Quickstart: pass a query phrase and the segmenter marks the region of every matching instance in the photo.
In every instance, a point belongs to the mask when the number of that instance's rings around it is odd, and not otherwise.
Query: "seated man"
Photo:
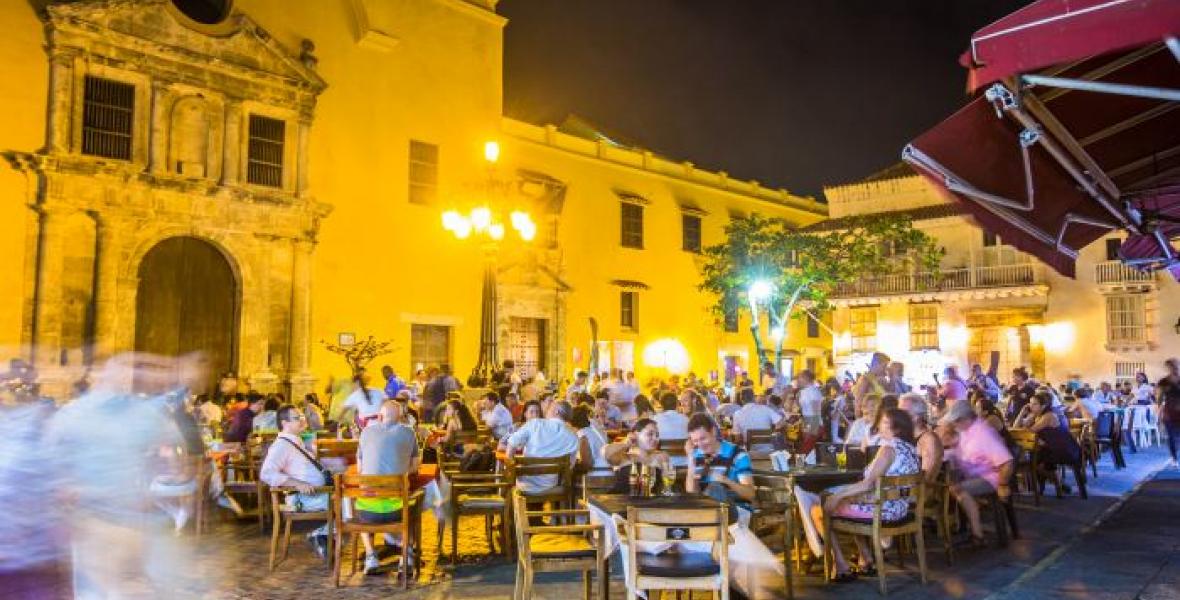
[[[576,432],[570,424],[573,411],[571,404],[565,400],[551,403],[549,414],[544,418],[530,419],[508,437],[505,446],[506,454],[511,461],[517,448],[523,448],[525,457],[551,457],[570,456],[572,462],[580,449],[581,441]],[[519,477],[515,485],[524,493],[539,492],[558,485],[555,474]]]
[[[660,397],[660,406],[662,410],[654,416],[659,432],[660,438],[664,440],[677,440],[686,439],[688,435],[687,425],[690,418],[678,411],[678,396],[672,392],[664,392]]]
[[[784,418],[784,414],[775,411],[768,403],[770,396],[765,394],[756,397],[754,402],[745,405],[733,415],[733,428],[744,440],[747,432],[753,430],[774,430]],[[768,451],[773,448],[768,448],[763,449]]]
[[[957,402],[949,407],[939,423],[945,427],[952,427],[957,436],[956,450],[952,455],[961,480],[952,486],[951,490],[968,518],[973,545],[982,546],[982,531],[979,508],[975,497],[995,493],[1002,499],[1009,496],[1008,482],[1014,465],[1013,458],[998,432],[983,420],[978,418],[969,402]]]
[[[685,484],[685,491],[690,494],[703,493],[720,501],[732,503],[748,503],[755,499],[752,464],[746,451],[732,442],[720,439],[720,431],[715,421],[707,413],[697,413],[688,422],[688,436],[685,447],[688,460],[688,471]]]
[[[513,421],[511,412],[504,405],[499,394],[494,391],[489,391],[480,398],[480,416],[484,424],[491,432],[494,440],[500,440],[510,434],[513,428]]]
[[[223,438],[224,442],[245,443],[253,431],[253,423],[255,416],[263,412],[266,398],[261,394],[252,391],[248,397],[248,405],[233,414],[229,426],[224,433]]]
[[[395,399],[388,399],[383,402],[378,412],[378,421],[363,430],[360,436],[357,455],[358,471],[361,475],[399,475],[416,472],[419,460],[416,436],[412,428],[403,423],[403,405]],[[384,524],[400,521],[402,514],[402,503],[400,499],[390,498],[357,498],[354,503],[354,518],[357,522],[369,524]],[[379,567],[380,562],[374,548],[370,533],[362,533],[361,538],[366,554],[364,568],[366,574]]]
[[[307,426],[306,418],[302,411],[289,404],[278,408],[277,417],[281,430],[269,449],[261,466],[259,477],[263,482],[272,487],[295,488],[296,493],[288,495],[286,502],[300,512],[317,512],[327,510],[329,505],[329,493],[317,492],[315,488],[329,484],[325,469],[304,446],[300,436]],[[321,558],[326,557],[327,527],[326,523],[307,535]]]

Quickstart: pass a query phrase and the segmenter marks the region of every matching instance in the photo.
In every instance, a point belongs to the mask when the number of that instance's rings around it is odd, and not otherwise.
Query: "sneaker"
[[[376,554],[366,554],[364,561],[364,567],[363,572],[366,576],[380,567],[380,560]]]
[[[230,496],[226,494],[222,494],[217,499],[217,505],[233,512],[239,517],[243,516],[244,511],[238,502]]]
[[[327,536],[323,535],[314,535],[307,538],[317,556],[322,560],[326,560],[327,556]]]

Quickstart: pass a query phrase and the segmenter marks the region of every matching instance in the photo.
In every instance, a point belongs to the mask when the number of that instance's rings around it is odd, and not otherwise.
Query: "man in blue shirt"
[[[723,502],[744,504],[755,500],[752,465],[748,453],[738,445],[720,438],[719,427],[710,415],[698,412],[690,418],[688,425],[688,438],[685,446],[688,459],[688,476],[686,480],[686,493],[702,493]]]

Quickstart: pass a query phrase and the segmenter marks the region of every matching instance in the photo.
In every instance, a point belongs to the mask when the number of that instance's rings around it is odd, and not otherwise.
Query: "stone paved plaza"
[[[1158,447],[1128,456],[1129,468],[1116,472],[1107,458],[1099,465],[1099,478],[1090,480],[1088,501],[1070,495],[1060,500],[1050,494],[1035,508],[1030,497],[1018,497],[1022,539],[1013,541],[1007,549],[959,550],[954,568],[948,568],[937,543],[929,538],[930,583],[922,587],[915,571],[899,572],[895,564],[889,578],[890,596],[902,598],[1180,598],[1180,471],[1166,466],[1166,452]],[[416,600],[451,598],[486,600],[511,598],[515,567],[501,558],[488,559],[481,520],[465,520],[460,537],[460,566],[452,568],[448,560],[438,561],[434,519],[425,515],[425,564],[418,580],[403,593],[388,575],[345,575],[342,589],[334,589],[327,569],[301,538],[293,541],[289,558],[272,574],[266,568],[269,536],[260,533],[256,525],[222,521],[193,547],[191,538],[177,540],[188,556],[168,595],[173,598],[258,599],[330,598],[359,599],[398,597]],[[823,585],[817,570],[796,580],[797,598],[877,598],[875,579],[846,585]],[[540,575],[535,597],[542,600],[570,600],[581,596],[580,578],[572,575]],[[617,555],[612,570],[611,597],[625,598]],[[1156,479],[1136,485],[1158,472]],[[145,590],[146,597],[160,597]]]

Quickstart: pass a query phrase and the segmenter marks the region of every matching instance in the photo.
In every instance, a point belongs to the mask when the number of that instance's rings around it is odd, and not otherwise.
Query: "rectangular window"
[[[864,307],[850,309],[851,343],[853,352],[870,352],[876,350],[877,342],[877,307]]]
[[[739,327],[739,314],[736,307],[726,307],[723,318],[723,323],[724,331],[728,333],[734,333],[738,331]]]
[[[1115,385],[1120,386],[1124,383],[1129,383],[1134,384],[1136,380],[1136,374],[1140,372],[1145,372],[1146,363],[1140,362],[1115,362]]]
[[[1122,240],[1117,238],[1109,238],[1105,240],[1106,250],[1106,260],[1111,261],[1119,260],[1119,256],[1118,252],[1122,242]]]
[[[431,204],[436,200],[438,184],[439,149],[437,145],[410,139],[409,158],[409,201],[418,204]]]
[[[910,349],[914,350],[939,349],[938,326],[938,304],[910,304],[909,309]]]
[[[983,231],[983,247],[990,247],[997,246],[999,242],[997,235],[991,232],[987,231]]]
[[[808,357],[805,362],[806,366],[806,369],[810,371],[813,375],[817,376],[819,375],[818,368],[818,359],[812,357]]]
[[[450,363],[451,339],[451,327],[441,325],[411,324],[411,373],[419,369],[426,369]]]
[[[82,154],[130,161],[132,154],[132,135],[135,89],[133,85],[107,79],[86,75],[84,85],[82,136]]]
[[[806,318],[807,328],[807,338],[818,338],[820,335],[819,331],[820,329],[818,320],[812,315],[808,314]]]
[[[628,248],[643,249],[643,206],[629,202],[621,202],[621,246]]]
[[[620,326],[625,330],[629,330],[633,331],[637,330],[638,304],[638,293],[633,291],[622,291],[620,294]]]
[[[682,250],[695,253],[700,253],[702,248],[701,233],[701,220],[700,216],[688,214],[682,214]]]
[[[249,120],[248,154],[247,161],[247,183],[279,188],[282,186],[285,127],[285,121],[258,115],[250,115]]]
[[[1145,343],[1147,339],[1147,325],[1145,299],[1145,295],[1140,294],[1107,295],[1106,300],[1107,326],[1107,340],[1109,344]]]

